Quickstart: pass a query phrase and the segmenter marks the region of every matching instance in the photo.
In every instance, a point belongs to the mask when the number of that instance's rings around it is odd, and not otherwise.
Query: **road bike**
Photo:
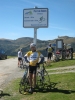
[[[48,73],[45,68],[47,66],[45,61],[44,63],[40,64],[39,69],[37,71],[37,84],[39,87],[48,88],[50,87],[50,78]]]
[[[50,86],[50,78],[47,71],[46,71],[45,67],[44,63],[45,64],[45,62],[43,63],[38,65],[37,66],[36,80],[36,85],[38,89],[41,88],[49,88]],[[29,88],[30,88],[29,79],[29,74],[28,70],[29,68],[26,64],[25,69],[25,71],[23,77],[22,76],[19,86],[20,84],[19,88],[19,92],[23,94],[25,93],[23,92],[28,92]]]
[[[20,68],[23,69],[25,69],[23,68],[27,65],[26,64],[24,57],[22,57],[22,61],[20,63]]]
[[[27,65],[23,67],[25,68],[25,70],[24,74],[20,81],[20,82],[19,86],[20,84],[19,88],[19,92],[23,94],[24,92],[28,91],[29,85],[29,77],[28,73],[29,75],[28,70],[29,69]]]

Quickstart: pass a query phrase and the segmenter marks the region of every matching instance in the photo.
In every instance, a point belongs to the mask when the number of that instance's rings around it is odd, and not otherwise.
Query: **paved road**
[[[0,86],[1,88],[3,83],[4,85],[6,82],[7,79],[8,81],[8,77],[15,73],[16,70],[16,73],[18,69],[17,66],[17,58],[10,58],[12,59],[0,60]]]

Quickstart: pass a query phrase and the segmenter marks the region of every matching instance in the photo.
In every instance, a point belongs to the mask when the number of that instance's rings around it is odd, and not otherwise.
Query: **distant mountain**
[[[22,48],[23,52],[24,55],[28,50],[29,52],[30,48],[29,46],[32,41],[33,43],[33,38],[27,37],[21,37],[23,38],[19,38],[15,40],[4,39],[0,39],[0,49],[2,49],[7,53],[5,54],[10,55],[17,56],[17,53],[20,48]],[[46,50],[45,50],[48,44],[51,43],[51,44],[56,43],[56,39],[53,40],[49,40],[45,41],[37,39],[37,50],[41,51],[44,55],[48,55],[46,54]],[[72,37],[64,36],[62,37],[58,37],[57,39],[63,39],[64,43],[67,44],[71,44],[75,52],[75,37]]]

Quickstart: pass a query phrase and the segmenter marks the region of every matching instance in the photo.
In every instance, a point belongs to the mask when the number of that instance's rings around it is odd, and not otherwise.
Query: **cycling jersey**
[[[22,58],[22,52],[20,51],[18,51],[18,58]]]
[[[52,53],[52,47],[48,46],[48,52]]]
[[[32,66],[36,66],[36,63],[38,63],[39,59],[40,58],[44,56],[39,52],[37,51],[34,52],[30,51],[26,53],[28,54],[24,55],[27,56],[27,60],[29,61],[29,65]]]

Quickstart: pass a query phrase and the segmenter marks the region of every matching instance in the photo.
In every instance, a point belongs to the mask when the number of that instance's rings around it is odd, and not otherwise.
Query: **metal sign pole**
[[[33,41],[36,45],[37,43],[37,28],[34,28],[34,39]],[[38,8],[36,5],[34,8]]]
[[[34,39],[33,41],[36,45],[37,43],[37,28],[34,28]]]

